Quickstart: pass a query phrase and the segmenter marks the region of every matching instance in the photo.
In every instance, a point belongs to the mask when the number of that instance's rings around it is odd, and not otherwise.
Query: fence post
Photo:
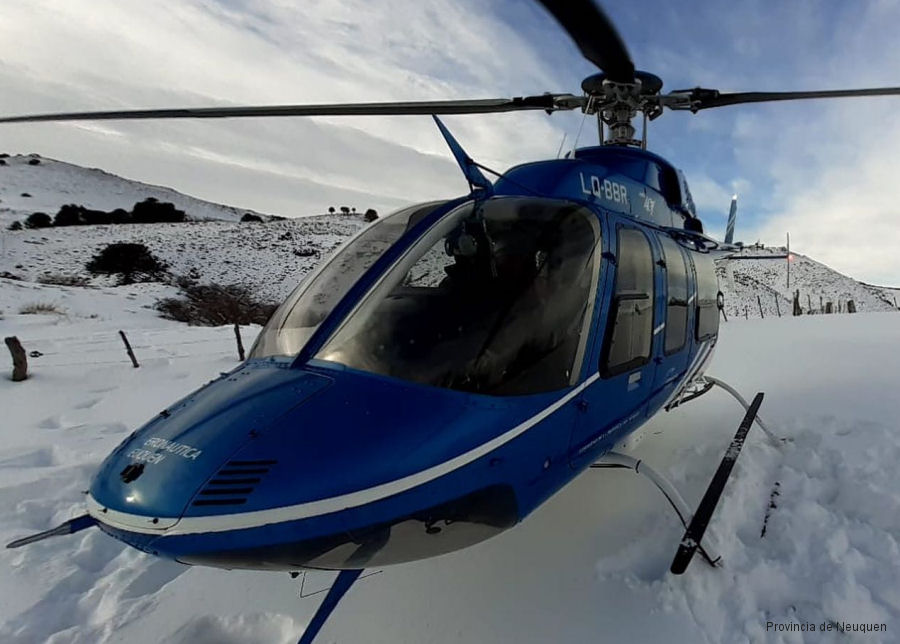
[[[749,317],[748,312],[748,308],[745,304],[745,319],[748,319]]]
[[[834,312],[833,303],[830,301],[825,303],[825,311],[823,311],[827,314],[831,314]]]
[[[12,380],[16,382],[27,379],[27,358],[25,350],[16,336],[5,337],[5,343],[11,353],[13,362],[13,367]]]
[[[811,302],[811,298],[809,293],[807,294],[808,302],[808,313],[811,314],[813,310]]]
[[[802,315],[802,310],[800,302],[800,294],[799,289],[794,292],[793,301],[793,315],[798,316]]]
[[[855,314],[856,312],[855,300],[848,300],[847,305],[847,313]]]
[[[777,313],[779,318],[781,317],[779,301],[778,300],[778,296],[776,293],[774,296],[776,308]]]
[[[759,294],[757,297],[759,310],[761,318],[762,319],[764,319],[764,315],[763,310],[761,304],[761,299]]]
[[[120,330],[119,334],[123,341],[125,345],[127,353],[132,363],[134,368],[138,368],[139,366],[138,362],[127,338],[124,331]]]
[[[236,339],[239,358],[240,362],[245,360],[245,354],[244,347],[242,341],[239,324],[235,322],[234,327],[234,331]]]
[[[825,313],[825,307],[823,301],[823,297],[824,296],[820,295],[820,313]]]

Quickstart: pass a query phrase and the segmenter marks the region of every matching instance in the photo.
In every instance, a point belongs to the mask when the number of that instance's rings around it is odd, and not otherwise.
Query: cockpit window
[[[364,230],[334,255],[322,269],[301,283],[277,310],[260,334],[250,354],[251,358],[275,356],[295,356],[338,302],[367,269],[407,230],[443,202],[432,202],[411,207],[386,216]]]
[[[588,335],[600,264],[600,230],[596,215],[578,205],[562,201],[530,198],[496,198],[479,205],[476,213],[471,203],[454,210],[431,228],[384,276],[319,352],[317,358],[422,384],[493,395],[529,394],[563,388],[576,383]]]

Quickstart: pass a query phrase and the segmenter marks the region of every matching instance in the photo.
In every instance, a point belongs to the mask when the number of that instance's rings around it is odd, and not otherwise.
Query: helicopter
[[[697,511],[691,512],[672,485],[649,467],[624,454],[646,421],[662,410],[672,410],[722,383],[707,374],[719,333],[720,296],[712,252],[718,243],[705,234],[683,172],[647,148],[647,125],[668,110],[699,112],[710,108],[766,101],[900,94],[900,88],[728,93],[699,88],[663,93],[661,78],[635,68],[626,46],[606,14],[590,0],[541,3],[599,72],[583,80],[581,92],[474,100],[133,110],[0,117],[0,123],[130,119],[385,115],[432,116],[469,185],[469,193],[455,199],[418,204],[379,219],[358,233],[296,288],[266,324],[244,363],[170,406],[124,440],[101,464],[86,495],[87,512],[53,529],[12,542],[11,548],[94,527],[143,552],[193,565],[295,572],[306,568],[341,571],[300,640],[308,644],[364,569],[433,557],[481,542],[516,525],[588,467],[629,467],[652,478],[679,514],[687,530],[675,556],[682,573],[694,552],[717,562],[702,534],[752,421],[771,434],[758,417],[761,393],[749,404],[732,391],[747,410],[734,441]],[[569,157],[516,165],[491,181],[440,120],[439,115],[528,111],[579,111],[598,118],[603,144],[575,150]],[[641,139],[632,122],[645,120]]]

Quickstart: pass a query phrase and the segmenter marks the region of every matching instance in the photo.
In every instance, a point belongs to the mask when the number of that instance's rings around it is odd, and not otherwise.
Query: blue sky
[[[5,6],[0,31],[5,53],[0,61],[0,113],[136,107],[493,97],[552,92],[579,92],[581,78],[595,71],[541,7],[525,0],[380,0],[257,0],[34,0]],[[793,247],[861,280],[900,285],[900,180],[900,125],[895,117],[900,97],[731,107],[697,114],[669,113],[651,125],[649,146],[684,170],[709,231],[720,235],[732,192],[740,197],[737,238],[779,244],[790,230]],[[465,186],[430,118],[358,118],[279,121],[68,124],[5,127],[2,150],[39,153],[170,186],[204,198],[290,216],[311,214],[341,203],[384,210],[409,202],[459,194]],[[843,3],[816,1],[674,2],[642,0],[604,4],[628,44],[637,67],[660,74],[669,90],[701,85],[728,91],[807,89],[900,85],[900,2],[888,0]],[[447,123],[472,156],[498,168],[554,155],[565,132],[570,146],[581,121],[578,114],[520,114],[448,117]],[[587,122],[580,143],[594,142],[596,126]]]

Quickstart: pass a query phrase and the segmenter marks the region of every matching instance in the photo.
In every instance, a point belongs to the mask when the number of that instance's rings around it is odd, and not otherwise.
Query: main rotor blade
[[[609,80],[622,83],[629,83],[634,81],[635,66],[620,35],[604,11],[591,0],[538,0],[548,10],[576,43],[584,57],[605,72]]]
[[[661,98],[664,105],[676,110],[690,109],[693,113],[703,109],[739,104],[823,98],[900,95],[900,87],[881,88],[784,92],[756,92],[724,93],[714,90],[699,88],[673,92]]]
[[[70,121],[167,119],[188,118],[280,117],[289,116],[395,115],[471,114],[534,110],[554,111],[576,109],[584,103],[583,99],[570,94],[547,94],[534,96],[490,99],[435,101],[340,104],[258,106],[124,110],[26,115],[0,118],[0,123]]]

